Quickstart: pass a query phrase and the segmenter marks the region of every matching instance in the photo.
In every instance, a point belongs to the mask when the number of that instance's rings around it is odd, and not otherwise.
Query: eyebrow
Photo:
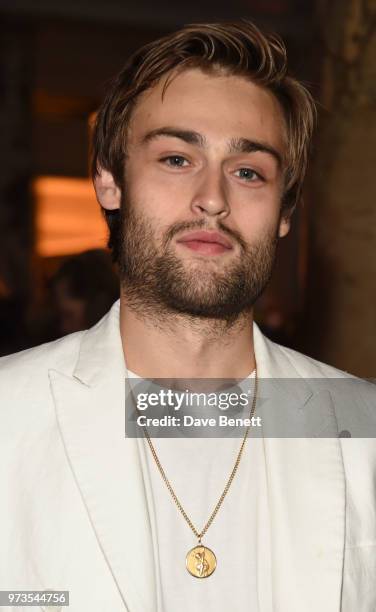
[[[189,144],[197,145],[201,148],[207,147],[207,140],[203,135],[195,131],[171,127],[161,127],[146,133],[142,139],[142,144],[147,143],[162,136],[177,138]],[[282,156],[279,151],[270,145],[263,142],[242,138],[232,138],[229,142],[229,153],[249,153],[260,152],[270,154],[277,162],[278,166],[282,166]]]
[[[248,153],[259,152],[266,153],[274,157],[280,167],[282,164],[282,157],[278,150],[271,146],[265,143],[258,141],[252,140],[245,138],[238,138],[230,140],[230,153]]]
[[[197,145],[202,148],[206,147],[207,145],[206,139],[200,134],[194,131],[177,128],[169,127],[163,127],[151,131],[146,134],[142,139],[142,143],[147,143],[161,136],[165,136],[172,137],[180,139],[189,144]]]

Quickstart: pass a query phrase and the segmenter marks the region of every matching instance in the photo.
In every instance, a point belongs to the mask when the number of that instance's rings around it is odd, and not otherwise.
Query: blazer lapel
[[[127,610],[131,612],[156,612],[161,609],[159,585],[155,571],[157,565],[154,517],[149,514],[149,494],[145,489],[141,465],[139,441],[135,439],[125,438],[125,366],[119,330],[118,302],[106,317],[83,336],[79,358],[72,377],[53,370],[49,372],[57,417],[69,464],[78,486],[96,538]]]
[[[340,443],[334,409],[329,392],[323,391],[316,393],[314,388],[298,374],[291,361],[280,347],[267,340],[255,325],[254,330],[255,349],[260,381],[260,397],[265,398],[260,407],[262,419],[269,498],[271,542],[273,599],[276,611],[293,612],[339,611],[341,606],[342,571],[345,535],[345,477]],[[275,422],[280,421],[283,405],[292,420],[296,418],[300,428],[295,437],[276,437]],[[304,431],[313,435],[326,437],[305,437]],[[274,401],[266,399],[271,395]]]

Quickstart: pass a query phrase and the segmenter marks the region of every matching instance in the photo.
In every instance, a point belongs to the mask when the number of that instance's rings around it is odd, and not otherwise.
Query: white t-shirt
[[[268,500],[263,439],[259,437],[247,440],[236,475],[219,511],[201,542],[212,549],[217,559],[217,566],[213,574],[206,578],[196,578],[187,571],[185,561],[187,552],[199,543],[175,504],[161,476],[145,439],[147,463],[155,507],[163,608],[163,612],[203,612],[209,610],[215,612],[272,612],[270,541]],[[217,503],[232,470],[242,441],[241,437],[191,438],[182,437],[178,438],[152,438],[152,442],[166,475],[183,507],[198,531],[203,528]],[[238,385],[250,387],[250,379],[255,377],[253,373]],[[248,417],[249,411],[248,407],[238,416]],[[129,371],[128,375],[133,378],[138,376]]]

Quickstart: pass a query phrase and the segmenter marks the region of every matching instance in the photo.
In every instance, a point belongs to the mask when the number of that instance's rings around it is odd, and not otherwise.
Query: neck
[[[255,367],[252,326],[253,322],[253,312],[249,311],[230,323],[226,321],[200,318],[179,314],[159,313],[158,318],[153,317],[151,312],[142,312],[142,309],[133,307],[122,293],[120,303],[120,329],[127,368],[143,378],[246,378]]]

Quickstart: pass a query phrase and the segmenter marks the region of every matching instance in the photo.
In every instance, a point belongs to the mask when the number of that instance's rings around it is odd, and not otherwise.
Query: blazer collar
[[[87,386],[92,387],[98,385],[100,380],[114,378],[125,378],[127,373],[119,327],[120,311],[120,300],[117,300],[109,312],[92,328],[84,332],[81,343],[78,358],[73,371],[73,376]],[[293,364],[281,347],[271,341],[262,333],[257,324],[253,322],[253,331],[254,347],[259,379],[268,379],[268,386],[272,380],[277,384],[280,379],[299,379],[299,385],[289,387],[289,393],[303,406],[314,392],[305,379],[300,376]]]
[[[87,386],[92,387],[96,386],[105,379],[114,379],[125,378],[126,374],[126,368],[123,351],[119,325],[120,321],[120,300],[117,300],[107,314],[93,327],[84,332],[81,343],[77,361],[72,376]]]
[[[260,380],[260,396],[266,398],[261,408],[271,534],[272,588],[274,605],[282,612],[329,610],[338,612],[341,608],[341,596],[346,513],[345,472],[334,403],[324,379],[316,380],[317,370],[311,367],[307,358],[293,351],[289,351],[267,339],[255,324],[253,329],[255,352]],[[304,363],[304,377],[294,365]],[[289,419],[289,427],[284,431],[285,419]],[[280,437],[275,436],[279,427]]]
[[[157,542],[151,490],[144,481],[142,440],[125,438],[125,383],[126,371],[119,328],[119,302],[116,302],[107,315],[95,326],[84,333],[81,341],[78,358],[71,375],[51,369],[49,374],[58,423],[67,455],[67,461],[79,488],[99,549],[103,555],[125,608],[131,612],[162,612]],[[88,558],[86,571],[90,571],[90,562]]]

